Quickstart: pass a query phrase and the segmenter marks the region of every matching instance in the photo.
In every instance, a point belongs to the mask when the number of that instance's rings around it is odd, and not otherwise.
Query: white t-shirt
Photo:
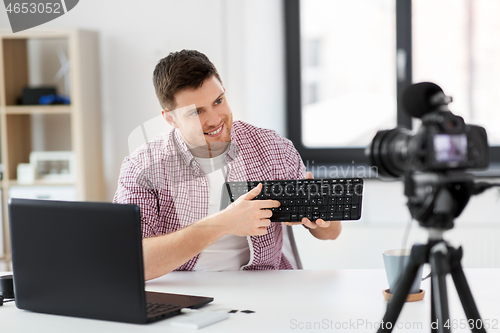
[[[225,235],[201,252],[198,260],[194,268],[195,271],[215,271],[238,270],[249,262],[250,258],[250,251],[247,237],[230,235]],[[227,174],[226,152],[214,158],[201,158],[195,157],[199,164],[204,174],[207,176],[209,185],[209,215],[219,211],[221,201],[222,187],[225,180],[224,174]]]

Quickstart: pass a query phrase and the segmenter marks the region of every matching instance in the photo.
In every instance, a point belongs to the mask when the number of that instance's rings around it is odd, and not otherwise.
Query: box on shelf
[[[35,169],[37,179],[58,182],[74,182],[76,177],[76,157],[73,151],[34,151],[30,153],[30,163]]]
[[[35,169],[33,165],[29,163],[19,163],[17,167],[17,180],[19,184],[33,184],[35,181],[36,174],[35,173]]]

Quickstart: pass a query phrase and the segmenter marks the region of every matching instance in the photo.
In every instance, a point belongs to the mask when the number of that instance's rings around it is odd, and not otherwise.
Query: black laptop
[[[133,323],[146,323],[177,314],[185,307],[196,308],[211,302],[214,298],[186,295],[146,292],[144,279],[140,212],[138,206],[106,203],[49,201],[45,200],[11,199],[9,206],[15,300],[17,308],[38,312]]]

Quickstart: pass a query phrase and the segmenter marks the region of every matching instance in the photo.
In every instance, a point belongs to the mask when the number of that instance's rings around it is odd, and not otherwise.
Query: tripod
[[[447,175],[441,174],[406,174],[405,179],[405,195],[409,197],[408,205],[413,218],[429,231],[429,236],[427,244],[413,246],[411,252],[408,264],[396,284],[392,299],[388,304],[383,320],[384,325],[377,332],[391,332],[401,311],[419,269],[424,263],[431,263],[431,332],[451,332],[451,324],[449,315],[446,282],[446,275],[450,273],[456,288],[467,319],[472,332],[486,332],[463,271],[461,264],[461,260],[463,253],[462,248],[455,249],[445,242],[442,236],[445,231],[453,227],[453,218],[459,216],[472,194],[480,193],[475,190],[475,185],[471,176],[467,174]]]

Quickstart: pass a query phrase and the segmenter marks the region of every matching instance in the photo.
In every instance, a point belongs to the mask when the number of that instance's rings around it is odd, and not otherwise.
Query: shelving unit
[[[30,31],[23,33],[0,32],[0,136],[1,162],[3,166],[3,177],[0,183],[2,191],[2,212],[3,254],[0,258],[10,266],[10,250],[8,208],[9,190],[14,187],[47,186],[55,187],[74,186],[79,201],[104,201],[104,185],[102,167],[100,93],[100,80],[98,46],[98,36],[96,32],[80,30],[67,30],[53,32]],[[51,140],[66,149],[53,149],[49,147],[45,150],[69,150],[75,153],[76,161],[76,176],[74,182],[66,183],[38,180],[29,185],[17,184],[17,167],[19,163],[29,163],[29,156],[40,135],[41,129],[35,130],[35,119],[41,117],[45,126],[41,128],[52,136]],[[52,47],[52,43],[61,43],[65,48],[69,62],[69,89],[70,105],[17,105],[23,88],[43,84],[53,84],[53,82],[40,82],[41,74],[35,79],[29,74],[34,71],[29,65],[36,59],[39,68],[45,71],[46,56],[42,57],[37,45],[45,45]],[[54,51],[55,59],[48,59],[53,63],[59,61]]]

